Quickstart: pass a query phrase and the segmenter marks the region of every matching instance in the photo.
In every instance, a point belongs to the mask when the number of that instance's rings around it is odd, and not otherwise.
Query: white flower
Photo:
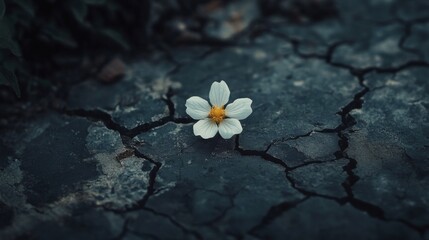
[[[213,82],[209,93],[209,97],[211,105],[205,100],[203,98],[196,96],[190,97],[186,102],[186,113],[194,119],[199,120],[193,127],[194,135],[196,136],[200,136],[205,139],[214,137],[218,131],[224,139],[230,139],[234,134],[239,134],[243,131],[240,121],[248,117],[252,112],[251,103],[252,105],[252,100],[248,98],[242,98],[236,99],[233,103],[226,105],[229,100],[230,95],[230,91],[227,85],[224,81],[219,82]]]

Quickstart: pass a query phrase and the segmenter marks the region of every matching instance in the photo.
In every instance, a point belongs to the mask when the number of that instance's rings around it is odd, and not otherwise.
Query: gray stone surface
[[[89,209],[83,210],[83,209],[76,212],[72,212],[72,216],[65,216],[60,223],[55,220],[44,222],[35,226],[34,230],[30,233],[23,235],[24,238],[43,239],[108,239],[120,236],[124,222],[120,217],[112,213],[100,211],[93,209]]]
[[[183,84],[183,90],[179,92],[174,100],[178,106],[183,106],[186,99],[190,96],[201,96],[207,99],[209,87],[214,80],[226,79],[232,91],[231,100],[242,97],[252,97],[254,112],[250,118],[243,121],[246,131],[244,131],[240,139],[241,147],[246,148],[264,150],[273,139],[288,137],[305,134],[315,129],[334,128],[340,123],[340,119],[334,113],[347,103],[360,88],[356,79],[345,70],[335,68],[322,60],[314,59],[305,60],[292,53],[291,45],[283,40],[268,36],[256,40],[255,44],[248,47],[227,49],[217,52],[194,64],[185,66],[171,76],[174,81],[184,79],[194,84]],[[317,71],[317,75],[312,74]]]
[[[271,34],[295,44],[297,52],[305,56],[323,56],[327,54],[331,45],[349,38],[344,32],[344,29],[339,21],[334,19],[328,19],[304,25],[291,24],[282,20],[273,20],[270,27]]]
[[[429,37],[427,30],[429,27],[429,19],[426,20],[412,25],[411,26],[411,32],[409,36],[405,39],[404,44],[404,48],[408,49],[413,52],[420,55],[420,57],[426,61],[426,62],[429,61],[429,44],[427,40]]]
[[[356,197],[378,205],[384,204],[389,206],[385,211],[385,216],[394,219],[405,219],[417,225],[426,225],[429,221],[429,213],[426,204],[429,200],[427,189],[429,182],[429,152],[428,145],[429,141],[428,100],[429,85],[427,81],[427,77],[429,72],[427,68],[411,68],[396,74],[375,74],[368,77],[367,83],[370,88],[379,88],[366,95],[362,111],[351,112],[357,122],[354,132],[349,135],[350,145],[348,151],[349,155],[358,161],[356,172],[362,179],[353,187]]]
[[[429,8],[428,10],[429,5],[427,1],[421,1],[411,0],[413,1],[408,1],[400,4],[399,3],[396,11],[398,16],[402,19],[409,21],[415,20],[418,19],[427,18],[427,17],[429,13]]]
[[[302,167],[295,170],[288,175],[293,178],[295,182],[295,186],[306,191],[317,193],[323,195],[338,197],[338,198],[345,197],[346,194],[343,189],[342,184],[347,176],[347,174],[343,171],[343,167],[347,165],[348,160],[343,159],[336,160],[336,161],[310,165],[306,167]]]
[[[256,1],[236,1],[224,12],[211,12],[210,22],[202,31],[213,39],[198,45],[164,46],[159,50],[127,62],[128,68],[124,78],[109,85],[89,79],[69,88],[64,110],[48,110],[13,124],[0,132],[0,239],[339,239],[428,239],[429,229],[429,127],[428,36],[426,1],[395,1],[365,0],[359,4],[355,1],[319,1],[333,9],[325,16],[304,7],[314,1],[302,1],[301,5],[291,2],[271,13],[266,9],[257,9]],[[253,100],[253,114],[242,122],[244,132],[226,141],[219,136],[206,140],[193,136],[192,126],[195,122],[185,114],[185,100],[193,95],[207,98],[211,82],[225,80],[231,89],[230,102],[237,98],[248,97]],[[223,19],[241,9],[243,29]],[[294,15],[280,16],[287,6],[305,15],[296,19]]]
[[[313,162],[320,162],[331,161],[336,159],[335,153],[339,150],[338,145],[339,137],[334,133],[329,133],[311,132],[310,135],[301,137],[296,139],[292,138],[280,139],[274,141],[270,146],[267,152],[271,155],[284,161],[289,167],[293,168]]]
[[[343,206],[333,202],[326,202],[320,199],[310,199],[277,218],[267,226],[263,226],[255,231],[256,235],[264,239],[281,239],[286,236],[290,239],[421,239],[418,233],[410,233],[408,228],[398,223],[392,222],[384,222],[370,217],[366,214],[358,211],[347,204]],[[336,221],[323,221],[326,215],[328,215],[338,220]],[[354,228],[349,228],[347,222],[354,222]],[[314,221],[319,218],[321,221]]]
[[[397,67],[413,60],[418,60],[418,56],[402,49],[399,44],[401,38],[405,31],[404,26],[394,23],[396,24],[391,24],[377,27],[376,30],[368,32],[366,37],[360,41],[342,45],[336,49],[333,55],[333,62],[346,64],[355,68],[388,68]]]
[[[137,62],[133,62],[128,68],[126,78],[122,81],[111,84],[106,87],[106,85],[96,81],[86,81],[71,88],[66,107],[67,109],[72,110],[80,109],[89,111],[94,110],[99,110],[109,113],[115,122],[129,129],[135,128],[145,123],[158,120],[169,115],[168,107],[165,102],[166,95],[169,89],[181,88],[181,84],[177,82],[172,82],[168,77],[168,73],[175,68],[170,62],[165,60],[165,57],[158,56],[154,56],[149,59]]]
[[[293,200],[304,197],[285,180],[284,170],[280,167],[262,162],[258,157],[242,157],[234,148],[235,144],[233,140],[226,141],[220,138],[211,139],[207,141],[194,138],[191,125],[178,125],[170,123],[162,127],[154,129],[145,134],[137,136],[143,143],[138,151],[146,153],[152,158],[161,162],[162,166],[159,171],[156,187],[160,191],[151,197],[146,206],[157,211],[173,217],[178,221],[197,230],[205,226],[213,225],[218,237],[229,234],[234,235],[242,235],[262,218],[269,208],[285,200]],[[203,233],[204,238],[214,238],[211,235],[207,236]],[[178,201],[170,201],[174,198]]]

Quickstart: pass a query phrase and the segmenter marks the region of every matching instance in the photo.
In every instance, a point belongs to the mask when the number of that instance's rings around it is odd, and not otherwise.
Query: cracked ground
[[[70,86],[63,108],[44,111],[31,118],[16,122],[0,133],[0,239],[314,239],[429,239],[429,9],[428,1],[385,1],[367,0],[358,4],[352,1],[337,1],[335,13],[324,18],[301,23],[273,15],[267,16],[255,12],[252,1],[242,1],[234,4],[249,6],[246,29],[229,38],[229,27],[221,24],[207,31],[223,40],[188,45],[164,46],[140,58],[130,59],[125,77],[116,83],[106,84],[89,80]],[[228,140],[216,137],[207,141],[193,135],[192,128],[194,121],[185,114],[185,100],[192,96],[208,97],[208,90],[212,81],[226,80],[231,90],[231,98],[250,97],[253,101],[253,114],[243,122],[243,133]]]

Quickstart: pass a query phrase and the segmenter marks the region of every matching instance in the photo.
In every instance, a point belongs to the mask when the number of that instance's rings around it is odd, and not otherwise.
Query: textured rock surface
[[[408,219],[412,223],[418,225],[426,225],[429,221],[429,212],[425,205],[429,200],[426,189],[429,183],[429,150],[428,145],[429,141],[428,100],[429,84],[427,80],[429,69],[417,67],[405,70],[395,74],[375,74],[368,77],[368,87],[377,89],[365,95],[365,100],[362,111],[352,112],[352,116],[356,118],[357,123],[354,127],[355,132],[349,135],[349,141],[350,145],[347,151],[349,156],[357,160],[356,174],[362,178],[354,187],[356,197],[378,205],[385,204],[390,206],[383,211],[386,217],[394,219]]]
[[[419,234],[415,233],[410,234],[407,228],[400,224],[396,223],[388,223],[375,219],[368,219],[365,213],[360,212],[348,205],[341,206],[333,202],[326,202],[320,199],[310,199],[291,209],[287,213],[283,214],[266,226],[261,227],[256,230],[256,235],[264,239],[274,238],[281,239],[283,235],[291,239],[337,239],[341,238],[360,239],[377,239],[381,236],[386,239],[420,239]],[[346,219],[354,223],[353,229],[346,226],[344,221],[322,221],[315,223],[313,219],[322,219],[327,215],[337,219]],[[296,231],[297,228],[302,230]]]
[[[321,12],[303,11],[305,6],[279,5],[276,13],[268,14],[269,4],[258,9],[255,1],[236,1],[224,12],[213,12],[210,17],[213,21],[204,30],[208,35],[226,42],[208,42],[204,44],[170,47],[129,63],[125,78],[113,84],[85,81],[71,87],[64,110],[58,111],[50,110],[2,130],[0,136],[0,239],[335,239],[429,239],[429,113],[428,12],[426,1],[387,1],[365,0],[362,5],[352,1],[336,1]],[[207,98],[211,82],[224,79],[231,89],[231,100],[249,96],[253,101],[253,114],[243,122],[244,132],[228,141],[218,137],[206,140],[194,136],[192,130],[193,120],[186,115],[184,103],[191,95]],[[242,11],[243,25],[222,21],[226,16],[234,16],[238,10]],[[300,17],[288,12],[288,8],[294,9],[304,16]],[[279,17],[284,12],[292,14],[285,18]]]

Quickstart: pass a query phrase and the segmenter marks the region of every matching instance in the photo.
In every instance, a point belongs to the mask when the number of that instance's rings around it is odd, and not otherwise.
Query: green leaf
[[[19,87],[18,80],[14,72],[4,69],[0,69],[0,84],[6,85],[11,87],[15,93],[17,97],[19,97],[21,96],[21,92]]]
[[[5,18],[0,21],[0,38],[3,38],[10,39],[12,35],[12,24],[9,18]]]
[[[78,45],[70,34],[70,33],[65,30],[54,25],[49,25],[43,29],[44,34],[45,34],[51,39],[56,42],[68,47],[72,48],[76,48]]]
[[[5,5],[4,0],[0,0],[0,21],[4,16],[6,8]]]
[[[11,39],[1,38],[0,36],[0,48],[4,49],[8,49],[12,54],[16,56],[22,56],[20,46],[14,41]]]
[[[112,29],[106,28],[103,29],[101,29],[100,32],[102,35],[106,36],[112,40],[124,49],[127,50],[131,49],[128,43],[122,35],[118,32]]]
[[[8,84],[9,86],[8,81],[2,72],[0,70],[0,85],[4,85],[8,86]]]
[[[82,0],[71,0],[73,1],[68,1],[68,4],[73,15],[77,21],[83,23],[87,14],[87,7],[86,3]]]
[[[2,60],[3,68],[5,69],[14,72],[16,71],[25,72],[25,68],[23,67],[22,63],[18,57],[13,56],[9,56],[6,58],[4,58],[3,62]]]
[[[33,16],[35,15],[35,11],[33,1],[29,0],[14,0],[14,3],[20,7],[31,16]]]

